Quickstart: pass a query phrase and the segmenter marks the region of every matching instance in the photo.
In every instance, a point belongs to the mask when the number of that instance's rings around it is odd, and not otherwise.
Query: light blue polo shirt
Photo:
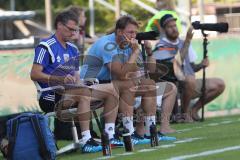
[[[108,64],[112,62],[116,62],[117,61],[123,63],[127,62],[132,52],[132,49],[128,46],[121,50],[116,42],[116,37],[115,33],[111,33],[113,34],[106,35],[102,37],[92,45],[87,54],[84,60],[83,66],[82,66],[80,74],[80,78],[96,78],[100,80],[112,80],[113,78],[107,65]]]

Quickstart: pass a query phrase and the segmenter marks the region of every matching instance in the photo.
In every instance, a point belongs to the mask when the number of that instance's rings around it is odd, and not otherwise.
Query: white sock
[[[157,108],[161,108],[163,95],[158,95],[157,98]]]
[[[111,139],[114,138],[115,130],[115,124],[113,123],[106,123],[105,126],[105,131],[108,135],[110,140]]]
[[[150,136],[150,127],[152,124],[152,123],[156,124],[156,121],[155,116],[145,116],[145,134],[146,136]]]
[[[133,121],[133,116],[127,116],[129,117],[124,117],[122,118],[123,126],[127,129],[128,129],[130,134],[132,134],[134,132]]]
[[[86,142],[91,138],[90,130],[86,130],[86,131],[81,132],[82,137],[82,141],[83,145],[87,143]]]

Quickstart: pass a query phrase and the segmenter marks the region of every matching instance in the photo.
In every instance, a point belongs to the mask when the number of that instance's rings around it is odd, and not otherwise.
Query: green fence
[[[240,59],[240,38],[234,37],[223,37],[219,38],[209,39],[208,51],[208,55],[210,62],[210,67],[206,71],[207,77],[219,77],[224,80],[226,84],[226,88],[223,94],[214,101],[208,105],[208,111],[225,110],[223,109],[230,110],[236,108],[240,108],[240,99],[237,97],[240,96],[240,78],[239,80],[240,73],[239,69],[240,65],[239,61]],[[198,60],[201,61],[203,53],[202,40],[196,40],[193,42],[193,46],[198,54]],[[197,73],[198,77],[202,77],[202,73]]]

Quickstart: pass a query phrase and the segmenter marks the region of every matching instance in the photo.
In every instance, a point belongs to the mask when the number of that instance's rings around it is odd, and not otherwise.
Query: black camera
[[[193,28],[195,29],[199,29],[209,31],[215,31],[223,33],[224,32],[228,32],[228,23],[222,23],[224,22],[218,23],[202,23],[202,24],[198,21],[196,21],[192,23]]]
[[[148,32],[143,32],[137,33],[136,38],[138,41],[147,40],[156,40],[156,39],[159,35],[159,33],[154,31],[150,31]]]

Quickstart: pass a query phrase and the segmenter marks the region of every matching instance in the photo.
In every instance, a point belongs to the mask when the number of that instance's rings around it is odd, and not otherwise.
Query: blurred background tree
[[[114,26],[113,25],[115,21],[115,13],[96,2],[95,3],[95,31],[97,34],[107,32],[105,31],[109,29]],[[44,0],[15,0],[16,8],[17,11],[31,10],[36,11],[37,15],[34,19],[37,23],[44,24],[45,22]],[[133,3],[129,0],[121,0],[121,9],[134,16],[141,23],[141,27],[140,29],[142,32],[145,26],[146,26],[147,22],[153,15],[153,14],[145,10]],[[86,10],[86,14],[88,18],[89,16],[88,4],[88,0],[52,0],[52,7],[53,19],[55,18],[56,14],[65,8],[70,5],[78,5],[84,7]],[[231,3],[240,2],[240,0],[204,0],[204,3],[216,3],[214,2],[223,3]],[[0,0],[0,8],[7,10],[9,10],[10,6],[10,0]],[[155,8],[155,3],[152,3],[147,0],[140,0],[143,2],[154,8]],[[106,0],[106,2],[108,2],[114,5],[114,0]],[[198,0],[192,0],[193,5],[197,3]],[[87,21],[87,26],[89,25],[89,21]],[[174,1],[177,2],[177,0]]]

